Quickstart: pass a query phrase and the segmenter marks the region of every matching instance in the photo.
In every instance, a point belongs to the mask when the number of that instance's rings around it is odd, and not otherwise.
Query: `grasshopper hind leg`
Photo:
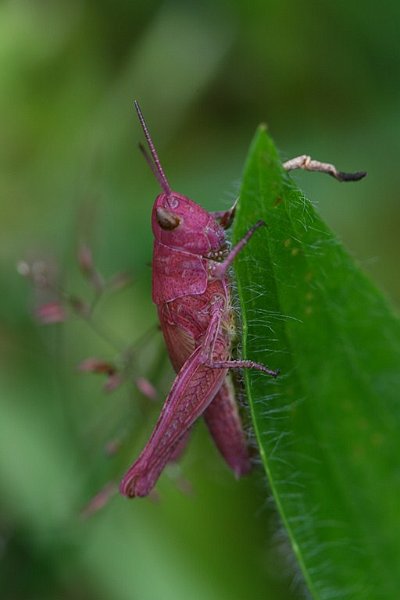
[[[228,373],[221,388],[213,400],[204,413],[204,418],[211,435],[220,453],[228,465],[238,478],[248,473],[251,469],[251,463],[246,438],[239,413],[235,395],[235,390],[230,376]]]

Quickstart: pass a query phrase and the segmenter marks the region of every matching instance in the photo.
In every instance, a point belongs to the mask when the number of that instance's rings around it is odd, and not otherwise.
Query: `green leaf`
[[[246,387],[260,452],[274,498],[311,595],[321,600],[344,599],[393,599],[399,597],[400,577],[400,326],[385,300],[359,269],[282,168],[276,149],[264,128],[260,128],[251,147],[245,168],[234,232],[235,242],[260,218],[268,225],[257,231],[235,263],[243,326],[243,356],[282,370],[276,381],[254,371],[246,371]],[[337,183],[338,197],[346,189]]]

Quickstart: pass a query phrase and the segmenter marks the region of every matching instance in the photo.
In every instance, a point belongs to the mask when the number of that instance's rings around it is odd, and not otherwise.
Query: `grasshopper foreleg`
[[[211,214],[219,223],[224,229],[229,229],[234,219],[236,211],[236,207],[238,202],[238,198],[231,208],[226,211],[213,211]]]
[[[249,241],[257,229],[265,225],[265,222],[261,220],[258,220],[253,227],[251,227],[241,240],[231,249],[228,255],[223,262],[219,263],[213,262],[210,261],[210,272],[211,276],[217,279],[221,279],[226,276],[227,272],[238,254]]]

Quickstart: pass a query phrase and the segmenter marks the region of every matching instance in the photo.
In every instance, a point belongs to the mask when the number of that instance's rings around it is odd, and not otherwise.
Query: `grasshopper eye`
[[[157,222],[162,229],[167,230],[173,230],[178,227],[181,221],[179,217],[175,214],[170,212],[164,208],[158,207],[156,210],[156,218]]]

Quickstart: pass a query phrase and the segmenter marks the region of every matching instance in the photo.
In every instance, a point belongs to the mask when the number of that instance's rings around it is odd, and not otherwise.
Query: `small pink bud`
[[[84,508],[81,512],[81,517],[86,518],[91,517],[95,513],[104,507],[109,501],[117,492],[117,485],[113,482],[109,482],[94,496]]]
[[[82,372],[86,372],[106,375],[107,377],[106,381],[103,386],[104,391],[110,392],[116,389],[123,381],[121,375],[117,372],[117,368],[111,363],[101,359],[93,358],[88,358],[83,361],[78,365],[78,369]]]
[[[116,274],[107,281],[107,285],[108,289],[115,290],[121,289],[128,286],[132,283],[132,276],[128,273],[122,272]]]
[[[103,290],[104,286],[104,282],[102,277],[99,272],[95,269],[95,265],[93,259],[92,252],[90,248],[86,243],[82,243],[79,248],[78,255],[78,260],[80,268],[83,274],[88,280],[94,289],[99,293]]]
[[[109,392],[111,392],[115,390],[122,383],[122,379],[120,375],[116,373],[114,374],[109,375],[103,387],[104,391]]]
[[[116,367],[110,363],[101,359],[93,358],[88,358],[83,361],[78,365],[78,369],[83,372],[88,372],[100,374],[105,374],[112,377],[116,372]]]
[[[138,389],[142,394],[152,400],[155,400],[157,397],[157,391],[153,385],[152,385],[148,379],[142,377],[138,377],[135,382]]]
[[[65,321],[66,317],[66,312],[64,307],[61,303],[57,301],[52,301],[54,302],[49,302],[38,307],[35,311],[35,315],[39,322],[43,324],[51,324]]]
[[[92,254],[91,250],[87,244],[82,243],[79,248],[78,255],[78,260],[80,268],[83,274],[87,275],[92,273],[94,267]]]
[[[104,451],[106,455],[106,456],[111,457],[118,453],[121,447],[122,443],[120,439],[113,439],[109,441],[105,444]]]

